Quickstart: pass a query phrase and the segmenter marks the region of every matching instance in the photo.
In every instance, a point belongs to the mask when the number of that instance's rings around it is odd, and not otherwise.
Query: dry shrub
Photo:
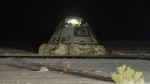
[[[137,72],[132,69],[131,68],[126,66],[127,65],[125,65],[118,67],[117,70],[119,72],[112,74],[112,78],[114,81],[115,82],[118,84],[144,84],[144,78],[142,77],[143,73],[141,72]]]

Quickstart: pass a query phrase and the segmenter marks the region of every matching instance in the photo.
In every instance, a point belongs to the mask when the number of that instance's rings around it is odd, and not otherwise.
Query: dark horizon
[[[69,16],[78,16],[84,19],[89,25],[92,29],[96,36],[99,41],[150,41],[149,35],[150,31],[150,27],[149,23],[150,19],[150,5],[145,1],[118,1],[120,0],[114,1],[106,1],[100,0],[99,2],[91,1],[84,1],[72,2],[64,0],[60,1],[53,1],[47,0],[43,1],[37,0],[38,1],[31,0],[33,1],[2,1],[1,5],[2,10],[1,29],[0,35],[1,40],[0,41],[34,41],[38,43],[45,42],[47,42],[51,37],[51,36],[59,24],[62,20]]]

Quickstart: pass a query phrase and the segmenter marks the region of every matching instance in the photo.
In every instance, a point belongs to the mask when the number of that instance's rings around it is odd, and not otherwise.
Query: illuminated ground
[[[85,77],[80,73],[83,73],[87,75],[99,77],[101,76],[105,78],[105,77],[109,79],[109,76],[110,78],[112,74],[116,72],[116,67],[120,66],[124,64],[131,67],[133,69],[137,71],[142,71],[145,81],[145,83],[150,83],[150,74],[149,70],[150,68],[149,66],[150,62],[149,60],[129,59],[59,59],[41,58],[1,58],[0,61],[0,83],[5,84],[52,84],[50,83],[57,84],[106,84],[110,83],[110,84],[112,83],[104,79],[98,79],[94,77],[89,78],[85,76]],[[62,71],[64,66],[69,63],[70,65],[69,71],[70,70],[79,74],[66,73]],[[41,67],[42,67],[45,66],[50,70],[45,72],[39,71]]]
[[[141,42],[140,44],[138,43],[132,42],[134,43],[128,42],[123,42],[119,44],[117,43],[113,43],[113,41],[110,45],[109,42],[103,42],[104,45],[109,49],[122,55],[123,56],[133,56],[133,54],[136,54],[137,58],[139,56],[145,56],[146,54],[147,58],[145,59],[136,59],[126,58],[128,59],[120,58],[112,58],[108,59],[104,58],[76,58],[53,58],[49,57],[45,58],[35,58],[37,57],[28,58],[20,57],[22,58],[16,57],[11,57],[3,58],[5,57],[0,58],[0,84],[107,84],[112,83],[111,76],[112,74],[116,72],[116,68],[121,65],[125,64],[133,69],[137,71],[142,71],[144,77],[145,83],[150,83],[150,71],[149,73],[150,67],[149,68],[150,62],[148,58],[149,54],[149,44],[148,44]],[[32,53],[23,49],[16,49],[7,47],[7,48],[2,47],[0,51],[5,50],[7,51],[1,53],[5,53],[5,55],[8,55],[10,51],[13,53],[18,54],[22,54],[26,55],[28,53]],[[68,64],[70,64],[70,68],[69,68],[68,72],[63,72],[63,67]],[[39,71],[41,67],[46,67],[50,70],[45,72]],[[31,52],[33,53],[31,54],[37,54],[35,53]],[[112,56],[116,56],[118,55],[114,55]]]

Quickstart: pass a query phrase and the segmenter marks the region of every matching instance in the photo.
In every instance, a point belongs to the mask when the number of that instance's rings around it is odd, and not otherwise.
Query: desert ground
[[[112,55],[107,55],[100,57],[95,56],[97,57],[90,58],[89,56],[85,56],[81,58],[79,57],[63,57],[45,56],[41,57],[35,56],[27,57],[12,56],[6,56],[10,54],[20,54],[20,56],[23,54],[25,55],[28,54],[35,54],[36,56],[38,50],[37,48],[34,48],[34,50],[30,50],[32,47],[27,49],[23,47],[6,46],[1,46],[0,71],[0,84],[112,84],[114,83],[111,78],[112,74],[117,72],[116,68],[123,65],[124,64],[130,67],[136,71],[140,71],[143,72],[143,76],[145,83],[145,84],[149,84],[150,82],[150,69],[149,50],[149,42],[101,42],[101,45],[102,44],[115,53],[111,58],[107,57]],[[5,56],[1,55],[5,54]],[[117,58],[114,57],[116,56]],[[124,57],[119,57],[122,56]]]

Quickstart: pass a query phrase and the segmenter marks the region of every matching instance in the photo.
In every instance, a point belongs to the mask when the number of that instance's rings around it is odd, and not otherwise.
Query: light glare
[[[78,24],[78,21],[74,19],[72,19],[67,22],[74,24]]]

